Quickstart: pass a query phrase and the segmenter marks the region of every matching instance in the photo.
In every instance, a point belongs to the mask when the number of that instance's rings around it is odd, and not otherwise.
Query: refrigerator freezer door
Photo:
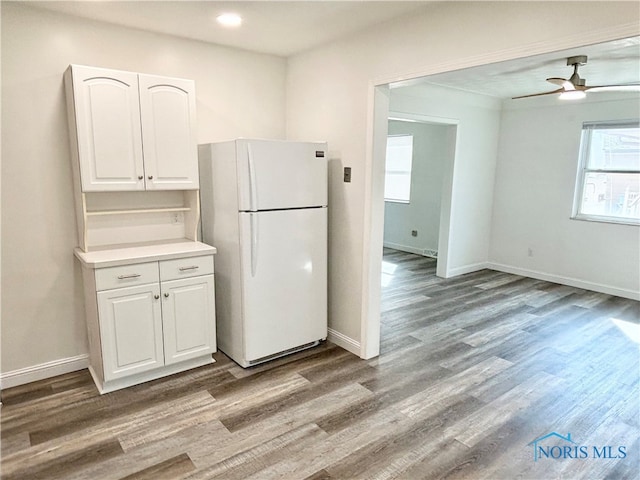
[[[320,206],[327,206],[328,169],[326,143],[272,141],[266,140],[238,140],[237,150],[239,194],[239,211],[253,211]]]
[[[245,351],[245,360],[249,362],[327,337],[327,208],[298,209],[252,213],[240,213],[241,238],[242,290],[244,311]]]

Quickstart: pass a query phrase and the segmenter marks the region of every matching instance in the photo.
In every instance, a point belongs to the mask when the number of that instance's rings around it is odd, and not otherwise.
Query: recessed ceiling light
[[[225,13],[216,17],[217,22],[222,25],[228,27],[236,27],[240,26],[242,22],[242,18],[238,14],[232,13]]]

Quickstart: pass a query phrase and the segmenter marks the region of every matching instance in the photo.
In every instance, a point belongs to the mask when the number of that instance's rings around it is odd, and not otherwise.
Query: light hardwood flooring
[[[639,374],[640,303],[633,301],[503,273],[485,270],[446,280],[435,277],[435,260],[385,249],[381,356],[366,362],[331,343],[245,371],[218,352],[214,364],[100,397],[86,370],[2,391],[2,479],[392,479],[514,479],[518,478],[637,479],[640,466],[639,414],[640,410]],[[569,432],[576,446],[626,448],[626,458],[542,458],[535,462],[530,442],[553,431],[565,437]]]

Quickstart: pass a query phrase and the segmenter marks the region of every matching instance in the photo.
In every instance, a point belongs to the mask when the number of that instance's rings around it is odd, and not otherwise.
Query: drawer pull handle
[[[199,268],[199,266],[195,265],[191,265],[193,266],[184,267],[180,267],[179,270],[181,271],[185,271],[194,270]]]
[[[117,278],[122,280],[123,279],[137,278],[141,276],[141,274],[130,274],[126,275],[119,275]]]

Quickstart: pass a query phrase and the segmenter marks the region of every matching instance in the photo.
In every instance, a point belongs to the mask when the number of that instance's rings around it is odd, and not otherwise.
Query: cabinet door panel
[[[110,380],[150,370],[164,365],[163,340],[161,305],[159,298],[160,290],[158,284],[103,291],[98,293],[98,304],[102,342],[105,380]]]
[[[214,287],[213,274],[185,279],[162,282],[163,304],[162,306],[165,344],[165,363],[170,364],[212,353],[216,350]]]
[[[194,81],[139,74],[140,102],[145,159],[146,185],[147,189],[198,189],[198,179],[195,104],[195,86]]]
[[[90,67],[72,66],[72,72],[77,128],[77,138],[80,163],[82,190],[86,192],[105,191],[145,190],[144,181],[140,179],[144,174],[137,74],[129,72],[114,71]]]

